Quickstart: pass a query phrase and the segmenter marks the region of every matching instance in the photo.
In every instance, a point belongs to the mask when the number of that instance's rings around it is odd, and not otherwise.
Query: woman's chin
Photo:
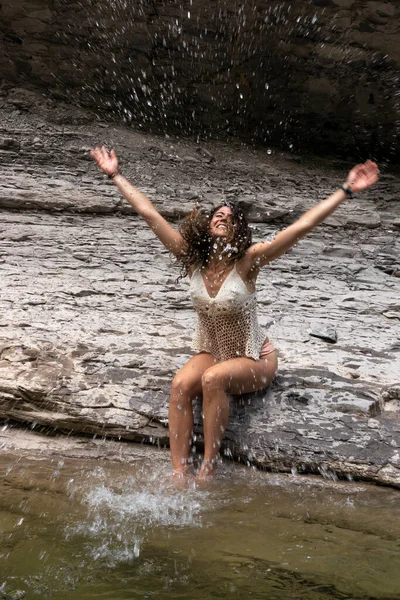
[[[214,240],[219,241],[217,240],[224,241],[227,237],[227,232],[225,231],[213,231],[215,232],[211,232],[211,235]]]

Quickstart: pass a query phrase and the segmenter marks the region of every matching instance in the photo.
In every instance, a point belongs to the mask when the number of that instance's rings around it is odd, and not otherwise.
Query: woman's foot
[[[185,485],[193,479],[193,475],[192,466],[190,465],[184,465],[186,466],[182,466],[182,468],[178,469],[174,469],[172,475],[172,479],[178,486],[182,484]]]
[[[179,471],[175,470],[173,471],[172,476],[173,479],[178,481],[186,478],[188,474],[188,470],[186,469],[184,470]]]
[[[215,473],[215,461],[203,461],[203,462],[199,471],[196,477],[196,481],[206,481],[210,480],[214,477]]]

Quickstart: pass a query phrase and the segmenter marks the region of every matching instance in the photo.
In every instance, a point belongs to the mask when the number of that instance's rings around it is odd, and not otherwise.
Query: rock
[[[5,150],[12,150],[19,151],[20,147],[20,143],[16,139],[8,137],[9,138],[0,138],[0,149]]]
[[[390,386],[382,391],[382,397],[384,402],[385,410],[391,412],[400,412],[400,384],[394,384],[396,385]]]
[[[385,399],[390,398],[400,400],[400,383],[389,387],[384,391],[385,396]]]
[[[346,221],[347,225],[352,226],[361,226],[371,228],[375,228],[379,227],[380,223],[380,217],[378,213],[363,213],[359,211],[350,215],[349,215]]]
[[[312,0],[312,3],[317,6],[324,7],[332,6],[334,4],[334,0]]]
[[[355,2],[355,0],[334,0],[335,5],[343,9],[348,9],[352,7]]]
[[[190,140],[158,138],[113,124],[109,129],[99,126],[95,116],[85,112],[81,124],[73,125],[75,109],[53,105],[48,115],[40,102],[33,102],[33,108],[16,116],[3,110],[3,137],[20,144],[20,152],[5,150],[2,159],[0,262],[2,293],[0,300],[0,415],[3,421],[56,432],[89,434],[133,441],[168,445],[167,421],[169,388],[175,372],[188,360],[194,323],[185,280],[177,281],[179,270],[155,237],[81,151],[95,142],[114,143],[128,179],[150,194],[163,215],[178,218],[192,208],[194,192],[204,208],[228,197],[239,200],[256,223],[253,230],[255,240],[266,240],[314,204],[314,198],[328,196],[339,180],[336,163],[303,157],[300,165],[291,160],[291,155],[211,142],[201,144],[215,157],[212,171]],[[398,234],[381,221],[375,229],[362,222],[348,226],[353,206],[348,202],[339,208],[337,224],[320,226],[285,255],[261,271],[259,283],[260,322],[279,350],[280,368],[277,379],[267,392],[231,400],[231,415],[223,451],[233,458],[265,469],[316,473],[323,476],[347,477],[400,486],[400,468],[393,455],[399,444],[398,388],[400,321],[393,317],[399,309],[399,279],[388,273],[400,252]],[[382,199],[398,197],[399,181],[394,175],[385,182]],[[367,194],[362,201],[366,213],[384,215],[388,203],[377,206]],[[196,433],[200,452],[202,431],[198,403]],[[335,342],[334,346],[314,339],[310,331]],[[31,141],[37,136],[44,145],[39,152]],[[64,128],[50,119],[61,117],[69,124]],[[198,161],[181,160],[186,156],[200,157]],[[179,159],[160,159],[170,155]]]
[[[394,17],[396,12],[396,7],[391,3],[387,2],[383,2],[369,1],[367,4],[367,9],[370,15],[375,15],[384,19],[385,18]]]
[[[0,598],[6,600],[21,600],[26,596],[26,592],[22,590],[15,590],[5,593],[3,585],[0,589]]]
[[[333,343],[337,343],[337,332],[333,326],[319,327],[314,327],[309,330],[309,334],[314,337],[317,337],[329,342]]]
[[[400,217],[398,218],[393,219],[392,224],[392,226],[396,228],[396,229],[400,229]]]
[[[38,100],[37,95],[33,92],[30,91],[23,88],[13,88],[8,94],[7,98],[7,102],[12,105],[16,107],[25,111],[28,111],[34,107]]]
[[[216,160],[214,155],[208,150],[202,147],[199,147],[195,150],[204,157],[206,158],[209,163],[213,162]]]
[[[246,26],[226,12],[214,19],[214,2],[206,0],[194,19],[184,18],[168,3],[157,5],[156,12],[151,2],[143,5],[120,4],[117,17],[111,3],[82,4],[33,2],[29,0],[15,0],[3,3],[1,25],[2,55],[8,58],[2,64],[3,91],[23,85],[45,91],[38,104],[38,110],[46,110],[55,101],[70,101],[75,108],[72,120],[84,123],[78,105],[96,109],[99,128],[108,129],[106,119],[111,115],[167,135],[190,135],[198,137],[201,150],[206,144],[203,140],[225,138],[233,144],[235,138],[271,146],[284,146],[295,153],[294,162],[303,150],[354,156],[379,156],[386,162],[399,158],[400,146],[395,132],[398,119],[395,97],[400,57],[398,6],[395,2],[356,2],[352,0],[315,0],[303,4],[270,0],[254,13],[252,6],[245,2],[242,13]],[[11,91],[8,105],[25,112],[31,110],[32,103],[27,95]],[[53,117],[53,122],[71,126],[68,110]],[[160,160],[171,162],[181,159],[163,150]],[[214,169],[214,155],[197,155]],[[193,155],[185,154],[185,165],[194,164]],[[103,34],[112,29],[113,33],[104,40]],[[233,53],[232,40],[236,43]]]

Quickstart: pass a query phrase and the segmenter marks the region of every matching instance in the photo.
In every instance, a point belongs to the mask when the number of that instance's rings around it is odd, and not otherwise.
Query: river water
[[[296,600],[400,598],[400,496],[398,491],[352,482],[336,482],[315,478],[264,473],[229,463],[223,464],[215,481],[199,488],[192,483],[178,486],[171,481],[168,454],[160,451],[159,456],[149,455],[132,465],[117,462],[39,457],[34,459],[8,453],[0,456],[2,480],[0,515],[1,542],[0,555],[0,587],[13,598],[17,589],[27,592],[25,598],[82,600],[95,599],[114,600],[148,598],[194,600],[230,598]]]

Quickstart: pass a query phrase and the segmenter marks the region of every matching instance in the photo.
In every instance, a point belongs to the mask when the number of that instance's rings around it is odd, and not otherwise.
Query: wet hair
[[[187,216],[180,221],[179,226],[179,231],[184,239],[185,243],[185,247],[179,258],[182,268],[181,277],[187,276],[193,266],[206,266],[210,260],[213,246],[217,237],[210,234],[210,223],[215,213],[223,207],[227,207],[231,209],[232,213],[231,218],[227,222],[227,234],[225,238],[226,246],[226,258],[228,264],[233,264],[242,258],[249,247],[252,243],[252,233],[247,220],[245,213],[238,205],[229,202],[225,202],[207,212],[196,206]]]

